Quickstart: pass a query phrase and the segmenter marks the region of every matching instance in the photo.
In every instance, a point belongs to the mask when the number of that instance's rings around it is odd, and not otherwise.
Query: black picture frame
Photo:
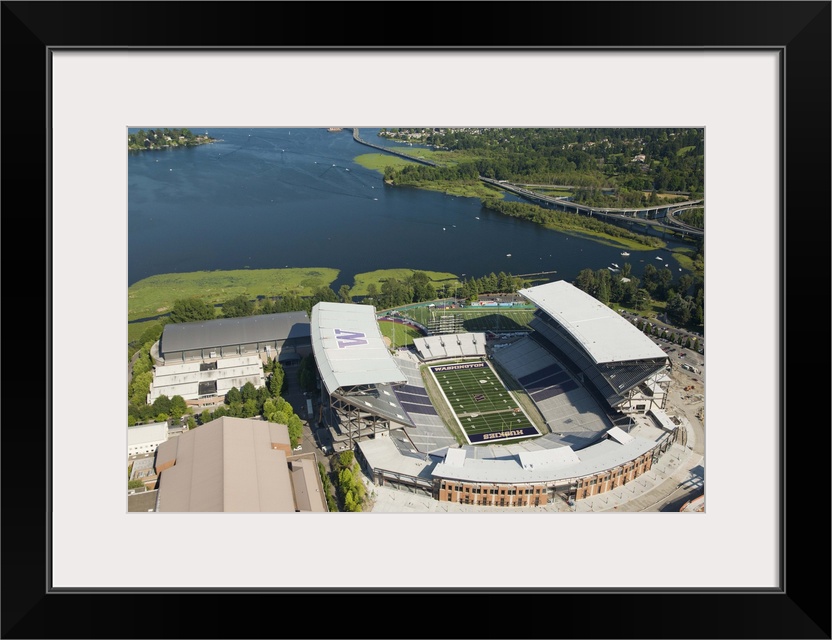
[[[662,2],[418,3],[172,2],[2,2],[4,190],[7,255],[2,285],[6,304],[5,427],[2,432],[2,638],[223,637],[230,628],[236,638],[279,634],[291,619],[292,635],[303,637],[435,637],[447,632],[444,613],[458,612],[463,637],[693,638],[830,638],[829,514],[828,507],[830,436],[823,402],[816,411],[801,398],[816,392],[796,387],[811,359],[804,352],[805,323],[828,322],[828,297],[819,309],[814,293],[801,287],[829,254],[830,127],[830,2]],[[203,593],[53,592],[49,579],[49,433],[78,423],[80,409],[50,406],[48,389],[63,382],[50,379],[48,362],[55,352],[8,348],[21,344],[40,345],[51,342],[49,94],[50,51],[62,48],[101,50],[132,47],[189,49],[226,48],[466,49],[470,50],[552,48],[751,50],[761,48],[779,50],[784,88],[782,96],[783,194],[781,294],[781,404],[782,548],[780,589],[731,591],[688,589],[677,593],[621,592],[588,589],[562,593],[486,590],[481,593],[413,589],[387,593],[312,590],[293,594],[212,590]],[[366,29],[372,14],[415,22],[404,30]],[[184,25],[198,17],[202,29],[148,29],[156,16]],[[382,614],[408,597],[410,620]],[[476,599],[477,616],[465,615],[471,593]],[[794,391],[786,407],[787,372]],[[95,482],[94,473],[85,467],[86,482]],[[123,622],[113,626],[113,611]],[[811,308],[811,321],[800,315]]]

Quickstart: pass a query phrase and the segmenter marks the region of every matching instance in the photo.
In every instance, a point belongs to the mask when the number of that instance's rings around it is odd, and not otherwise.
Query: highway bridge
[[[643,224],[665,228],[686,235],[700,237],[704,235],[704,230],[683,223],[674,218],[675,214],[688,209],[704,207],[704,199],[686,201],[677,203],[640,208],[611,208],[590,206],[574,202],[564,197],[547,196],[505,181],[492,179],[480,176],[482,181],[515,194],[533,202],[549,205],[564,211],[586,215],[612,221],[629,222],[636,221]]]
[[[551,206],[563,211],[597,217],[609,222],[633,222],[662,228],[687,236],[698,238],[704,236],[704,230],[683,223],[674,217],[677,213],[694,208],[704,208],[704,199],[686,201],[678,203],[639,208],[613,208],[595,207],[573,202],[569,198],[548,196],[507,181],[478,176],[482,182],[513,193],[530,201]],[[352,128],[353,137],[356,142],[399,157],[428,166],[439,167],[437,163],[389,148],[371,143],[361,138],[359,128]]]

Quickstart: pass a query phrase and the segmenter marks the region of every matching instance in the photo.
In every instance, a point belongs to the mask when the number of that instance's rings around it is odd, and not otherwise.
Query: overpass
[[[704,207],[704,199],[686,201],[678,203],[639,208],[619,208],[597,207],[574,202],[564,197],[557,197],[544,195],[505,181],[492,179],[480,176],[483,182],[510,192],[533,202],[552,206],[563,211],[597,217],[606,220],[624,222],[638,221],[640,223],[664,228],[695,237],[700,237],[704,235],[704,230],[682,223],[674,218],[674,214],[693,208]]]
[[[508,181],[491,179],[480,175],[479,179],[485,183],[510,192],[533,202],[548,205],[567,212],[599,217],[605,221],[616,222],[634,222],[657,227],[697,238],[704,236],[704,230],[683,223],[675,219],[674,215],[685,210],[704,206],[704,199],[686,201],[679,203],[640,208],[613,208],[595,207],[573,202],[567,198],[547,196]],[[379,145],[374,144],[362,139],[358,128],[352,128],[354,141],[364,145],[421,164],[434,167],[442,166],[434,162]]]

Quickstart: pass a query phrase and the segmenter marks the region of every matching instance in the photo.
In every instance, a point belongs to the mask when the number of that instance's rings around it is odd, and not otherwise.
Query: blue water
[[[198,147],[130,153],[128,161],[128,286],[153,275],[204,270],[259,269],[293,267],[330,267],[341,271],[332,288],[353,284],[353,275],[378,269],[407,268],[449,272],[470,278],[502,271],[516,275],[557,270],[548,278],[573,280],[583,268],[599,269],[629,260],[637,277],[646,263],[661,266],[655,255],[667,255],[666,251],[634,252],[628,259],[620,255],[621,250],[553,231],[481,209],[478,199],[456,197],[410,188],[385,186],[380,173],[362,168],[352,158],[376,151],[353,141],[351,130],[335,133],[316,128],[277,129],[203,128],[220,142]],[[361,129],[362,137],[378,145],[377,129]],[[675,263],[669,263],[674,275],[682,275]]]

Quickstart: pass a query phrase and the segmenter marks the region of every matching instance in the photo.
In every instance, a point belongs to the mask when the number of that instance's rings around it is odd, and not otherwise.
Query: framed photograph
[[[815,319],[791,313],[802,339],[787,352],[787,312],[816,305],[804,277],[829,253],[830,2],[705,2],[463,3],[389,6],[367,3],[149,3],[3,2],[2,29],[7,206],[6,300],[32,299],[31,281],[45,284],[45,323],[30,344],[46,346],[17,362],[18,337],[7,334],[7,422],[4,431],[3,638],[112,637],[146,634],[130,612],[142,604],[211,606],[244,635],[273,634],[262,615],[265,597],[291,603],[291,616],[315,627],[308,635],[343,635],[345,601],[362,607],[360,637],[374,637],[367,614],[385,594],[410,615],[421,615],[426,596],[437,607],[471,597],[458,613],[476,637],[527,636],[528,603],[555,637],[830,638],[829,565],[816,556],[830,541],[828,517],[813,514],[829,502],[829,430],[798,410],[812,405],[785,391],[789,363],[793,382],[812,367],[799,354],[817,351]],[[142,125],[203,129],[439,126],[454,127],[692,127],[705,129],[707,389],[706,513],[419,514],[127,513],[124,483],[125,341],[128,246],[126,133]],[[165,631],[180,637],[213,637],[221,627],[215,617],[182,615]],[[44,275],[13,277],[29,253],[32,237],[43,249]],[[94,613],[117,598],[129,631],[104,624]],[[180,228],[164,245],[192,253],[207,250]],[[217,237],[236,237],[242,216],[212,223]],[[21,397],[46,403],[36,418],[17,409]],[[513,614],[476,616],[478,597]],[[277,255],[293,235],[288,229],[268,239]],[[171,234],[146,220],[145,234]]]

